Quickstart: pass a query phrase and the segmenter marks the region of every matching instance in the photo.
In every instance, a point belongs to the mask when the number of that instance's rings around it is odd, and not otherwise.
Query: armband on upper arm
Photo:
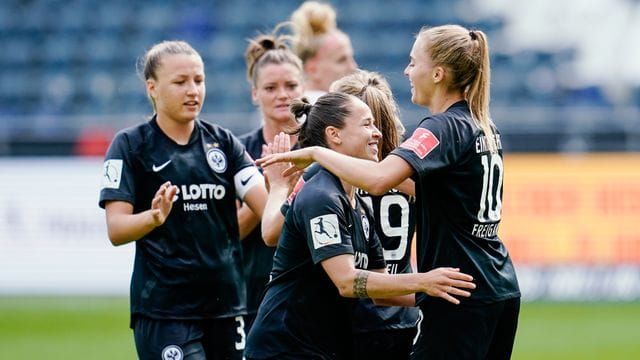
[[[236,190],[236,194],[239,199],[243,199],[246,194],[253,186],[261,184],[264,185],[264,178],[256,166],[249,166],[240,170],[234,177],[234,182]]]

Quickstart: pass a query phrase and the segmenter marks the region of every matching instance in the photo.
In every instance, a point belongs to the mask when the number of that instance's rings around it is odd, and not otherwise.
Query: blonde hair
[[[279,25],[269,34],[260,34],[253,38],[248,40],[249,43],[245,51],[245,60],[247,67],[247,79],[252,86],[256,87],[260,68],[268,64],[290,64],[297,68],[302,76],[303,72],[303,67],[302,62],[291,50],[288,44],[291,40],[291,37],[286,35],[277,35],[278,30],[283,26]]]
[[[333,82],[329,90],[346,93],[357,97],[367,104],[371,110],[374,119],[375,125],[382,133],[382,141],[379,142],[380,158],[383,159],[393,150],[400,145],[404,131],[404,127],[400,121],[398,108],[388,83],[379,73],[362,70],[356,70],[355,73],[345,76]]]
[[[290,20],[293,32],[293,50],[303,62],[314,57],[325,42],[328,35],[338,31],[336,19],[336,12],[330,5],[316,1],[306,1],[296,10],[292,14]]]
[[[469,105],[473,119],[483,131],[492,153],[498,150],[492,126],[492,122],[489,110],[490,92],[490,70],[489,47],[487,37],[481,30],[470,30],[458,25],[444,25],[430,28],[424,26],[418,34],[418,38],[424,38],[428,55],[433,62],[434,66],[444,66],[450,74],[448,85],[450,89],[454,89],[462,92]]]

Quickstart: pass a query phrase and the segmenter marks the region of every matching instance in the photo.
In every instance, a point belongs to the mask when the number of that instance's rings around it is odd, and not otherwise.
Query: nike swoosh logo
[[[158,166],[155,165],[155,163],[152,167],[152,169],[154,172],[158,172],[160,171],[164,168],[171,163],[171,160],[168,160],[168,161]]]
[[[250,180],[253,176],[252,174],[250,177],[249,175],[249,177],[245,179],[241,179],[241,181],[240,181],[242,186],[246,186],[246,185]]]

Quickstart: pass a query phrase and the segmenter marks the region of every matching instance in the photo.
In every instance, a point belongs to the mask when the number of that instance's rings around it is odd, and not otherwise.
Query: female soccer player
[[[275,255],[274,264],[266,294],[249,335],[245,356],[249,359],[291,359],[310,358],[351,359],[353,348],[351,313],[355,298],[391,298],[394,304],[414,305],[414,292],[424,292],[456,303],[460,301],[453,296],[468,296],[474,285],[471,277],[452,268],[440,268],[423,274],[386,274],[382,248],[373,228],[374,218],[370,210],[356,193],[357,189],[321,168],[302,188],[295,197],[288,212]],[[329,93],[320,97],[314,105],[301,101],[293,102],[292,111],[297,117],[306,116],[306,121],[300,126],[298,139],[301,146],[322,146],[359,159],[377,160],[380,135],[368,106],[356,97],[341,93]]]
[[[354,359],[382,358],[408,359],[416,329],[418,310],[412,307],[386,307],[376,306],[369,298],[357,302],[354,310],[353,323],[355,347]],[[375,231],[380,239],[389,274],[412,272],[410,261],[412,240],[415,232],[415,206],[413,197],[396,190],[392,190],[380,196],[372,195],[357,189],[360,196],[373,209]],[[380,157],[384,158],[399,145],[405,129],[399,119],[397,107],[390,88],[385,79],[379,73],[357,70],[353,73],[334,82],[331,86],[331,90],[353,95],[365,102],[371,110],[376,128],[380,129],[381,137],[378,141],[378,152]],[[272,206],[266,205],[262,224],[266,241],[276,243],[281,232],[284,216],[275,210],[266,210]],[[297,191],[316,173],[320,166],[314,166],[302,176],[296,187]],[[268,204],[278,201],[282,203],[286,197],[286,192],[281,191],[279,195],[271,191],[268,198]],[[283,213],[287,212],[295,193],[290,196],[282,207]],[[414,193],[413,182],[408,180],[410,191]],[[286,150],[290,149],[285,145]]]
[[[255,158],[262,156],[263,146],[272,141],[279,132],[287,132],[297,127],[297,121],[288,109],[293,99],[301,97],[303,93],[303,75],[302,62],[288,47],[284,37],[275,35],[277,30],[270,34],[261,34],[250,40],[245,53],[248,80],[251,85],[251,91],[253,102],[259,107],[263,120],[262,125],[257,129],[239,137],[250,155]],[[254,319],[268,280],[272,265],[272,261],[275,250],[275,244],[266,245],[262,238],[260,227],[256,227],[242,242],[244,267],[247,285],[247,298],[248,314],[245,318],[245,327],[248,331]],[[273,183],[280,174],[273,172],[270,179],[275,192],[280,189]],[[290,187],[286,185],[285,192]]]
[[[501,218],[503,166],[500,136],[489,115],[490,79],[489,46],[485,33],[454,25],[420,29],[411,51],[409,64],[404,71],[411,83],[412,102],[428,108],[432,115],[423,119],[411,137],[379,163],[346,156],[322,147],[311,147],[284,154],[273,154],[258,162],[265,166],[277,161],[294,162],[292,169],[303,168],[315,161],[350,184],[374,194],[382,194],[410,177],[415,180],[418,215],[418,271],[427,271],[443,264],[452,265],[473,276],[478,286],[471,297],[458,306],[424,294],[417,295],[417,302],[424,314],[412,357],[416,359],[508,359],[513,349],[520,304],[520,293],[515,271],[507,250],[497,234]]]
[[[354,359],[408,359],[416,331],[416,325],[418,318],[418,311],[417,307],[377,306],[369,299],[359,300],[354,308],[353,321],[355,347]],[[412,272],[410,261],[412,241],[415,231],[415,201],[414,197],[393,189],[381,195],[373,195],[358,189],[358,194],[372,208],[374,217],[374,227],[382,246],[387,272],[391,274]],[[399,118],[398,109],[387,81],[378,73],[359,70],[334,82],[331,86],[331,91],[338,91],[356,96],[366,103],[372,112],[374,123],[382,135],[378,143],[379,158],[383,159],[400,144],[404,132],[404,128]]]
[[[293,48],[295,53],[300,57],[304,64],[305,84],[305,95],[312,104],[320,96],[328,91],[332,82],[354,71],[357,67],[354,57],[350,38],[336,26],[336,11],[328,4],[315,1],[306,1],[293,12],[290,19],[293,29],[294,44]]]
[[[236,198],[242,199],[256,214],[261,215],[267,197],[263,178],[240,142],[227,130],[198,119],[206,94],[204,65],[200,55],[189,44],[179,41],[167,41],[156,44],[148,50],[141,62],[147,92],[155,112],[149,122],[118,132],[109,148],[104,164],[104,176],[99,205],[106,210],[108,236],[115,246],[135,241],[136,251],[131,286],[131,322],[139,359],[197,358],[218,359],[241,359],[245,341],[242,315],[246,313],[245,287],[236,214]]]

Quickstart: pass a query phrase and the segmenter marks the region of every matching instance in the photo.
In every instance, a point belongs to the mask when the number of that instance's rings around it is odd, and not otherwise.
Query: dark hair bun
[[[290,106],[290,110],[294,115],[296,119],[301,118],[304,114],[304,116],[308,116],[310,112],[313,107],[313,105],[309,103],[308,99],[305,97],[301,98],[303,99],[294,99],[292,102]]]

